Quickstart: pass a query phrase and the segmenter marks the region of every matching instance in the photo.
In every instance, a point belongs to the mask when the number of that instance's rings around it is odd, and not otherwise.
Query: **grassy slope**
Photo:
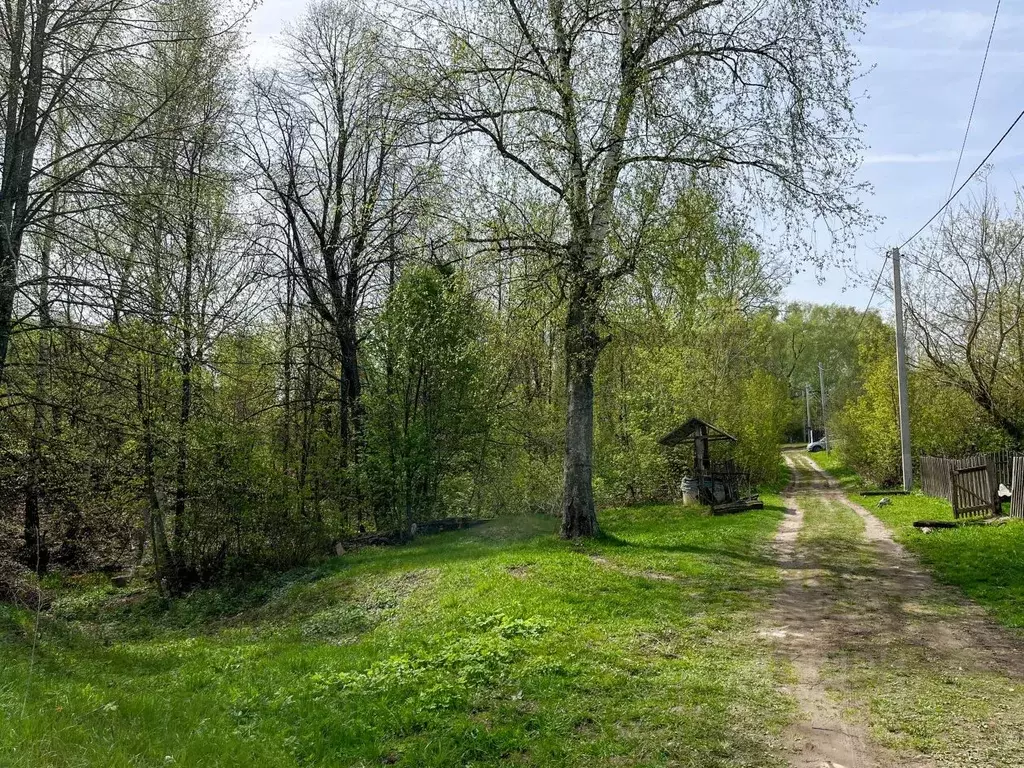
[[[937,530],[927,535],[912,527],[915,520],[953,520],[952,508],[948,502],[917,493],[907,496],[892,496],[890,506],[878,507],[879,498],[859,496],[854,491],[859,481],[855,473],[839,461],[834,452],[830,458],[820,453],[813,457],[818,464],[836,477],[854,500],[869,509],[889,527],[898,541],[916,554],[942,581],[958,586],[972,599],[988,608],[1001,623],[1011,627],[1024,628],[1024,521],[1013,521],[1001,526],[971,525],[952,530]]]
[[[656,506],[610,511],[602,516],[608,539],[580,546],[558,541],[549,518],[512,518],[463,532],[427,537],[402,549],[368,550],[263,583],[240,594],[212,590],[168,605],[148,595],[97,589],[67,593],[44,620],[30,678],[31,616],[0,608],[0,763],[9,768],[63,766],[371,766],[600,765],[770,766],[778,763],[767,756],[791,710],[776,688],[780,677],[769,647],[756,638],[753,610],[777,584],[777,572],[761,554],[782,515],[777,498],[764,511],[715,519],[681,507]]]

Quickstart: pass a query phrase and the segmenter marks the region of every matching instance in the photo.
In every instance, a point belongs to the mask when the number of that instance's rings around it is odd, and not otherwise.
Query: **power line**
[[[941,207],[912,235],[900,245],[899,249],[904,248],[920,234],[944,211],[981,169],[1024,117],[1024,109],[1017,117],[992,148],[958,188],[954,189],[962,162],[985,72],[1002,0],[997,0],[989,33],[964,135],[947,198]],[[891,253],[886,252],[867,303],[863,311],[854,335],[855,338],[859,336],[879,287]]]
[[[882,264],[870,295],[867,304],[861,314],[854,336],[855,340],[859,336],[874,298],[877,292],[889,258],[889,254],[887,251],[884,256]]]
[[[984,75],[999,12],[1002,0],[997,1],[988,38],[971,106],[963,139],[948,195],[952,194],[961,165],[973,119]]]
[[[964,181],[936,212],[913,234],[898,247],[902,249],[926,229],[950,204],[984,166],[999,147],[1024,117],[1024,109],[1017,116],[1013,122],[996,143]]]

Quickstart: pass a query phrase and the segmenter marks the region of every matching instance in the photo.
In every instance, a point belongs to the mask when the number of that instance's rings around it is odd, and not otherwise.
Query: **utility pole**
[[[913,475],[910,438],[908,384],[903,306],[901,284],[900,252],[898,248],[893,248],[890,252],[893,264],[895,317],[896,331],[897,372],[899,400],[899,412],[903,481],[904,490],[911,490],[913,483]]]
[[[830,449],[829,431],[827,425],[826,398],[824,372],[823,364],[820,361],[818,364],[822,421],[825,449],[827,454]]]
[[[805,382],[804,389],[806,411],[805,420],[805,435],[808,443],[813,442],[813,434],[811,417],[810,394],[810,385]]]

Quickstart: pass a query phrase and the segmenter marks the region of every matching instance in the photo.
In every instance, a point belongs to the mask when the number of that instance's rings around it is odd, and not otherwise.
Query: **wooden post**
[[[695,440],[694,446],[695,446],[694,458],[696,471],[701,472],[710,468],[710,462],[708,433],[708,429],[706,425],[701,424],[698,428],[698,435]]]
[[[1024,518],[1024,456],[1014,456],[1012,460],[1013,464],[1013,468],[1011,494],[1011,515],[1018,518]]]
[[[993,461],[986,459],[986,463],[993,508],[993,515],[997,517],[1001,515],[1002,509],[998,491],[999,484],[997,481],[997,475],[995,465]]]
[[[951,462],[947,468],[950,487],[950,492],[949,497],[953,507],[954,518],[959,519],[959,503],[957,491],[956,474],[955,464]]]

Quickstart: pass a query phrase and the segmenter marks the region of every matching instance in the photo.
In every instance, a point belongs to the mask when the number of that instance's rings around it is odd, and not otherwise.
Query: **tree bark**
[[[593,277],[577,280],[570,293],[565,329],[566,374],[568,399],[563,484],[561,536],[568,539],[598,535],[599,531],[592,487],[594,390],[593,379],[601,344],[597,334],[597,287]]]
[[[137,405],[142,423],[143,441],[142,441],[145,490],[149,508],[148,513],[148,531],[151,538],[155,574],[160,592],[166,594],[175,589],[175,572],[173,567],[172,556],[167,540],[163,511],[156,485],[156,452],[151,415],[144,395],[143,378],[141,368],[136,369],[136,389]]]
[[[4,382],[10,339],[13,333],[13,310],[16,291],[17,269],[16,271],[17,255],[10,252],[10,249],[0,245],[0,286],[0,385]]]
[[[14,323],[14,299],[17,292],[17,275],[26,224],[34,158],[39,138],[38,122],[44,70],[44,49],[51,5],[50,0],[43,0],[34,11],[28,52],[23,50],[27,3],[19,2],[13,15],[15,22],[8,61],[10,65],[6,96],[7,102],[4,130],[4,146],[0,179],[0,384],[3,380]],[[27,65],[23,77],[19,78],[23,66],[22,55],[27,57]]]

